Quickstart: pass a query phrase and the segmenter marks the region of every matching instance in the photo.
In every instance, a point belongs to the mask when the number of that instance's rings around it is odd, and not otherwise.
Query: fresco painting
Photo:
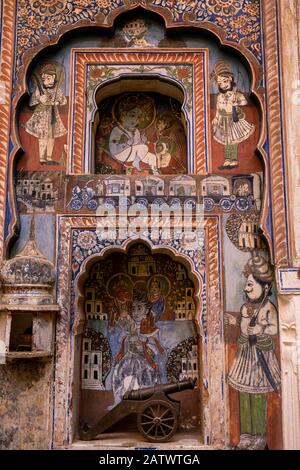
[[[82,226],[90,224],[100,206],[117,213],[133,207],[151,212],[151,206],[160,209],[166,203],[171,211],[189,208],[195,220],[198,215],[219,224],[215,240],[220,269],[211,288],[206,285],[209,268],[204,261],[205,233],[184,233],[165,244],[177,255],[172,257],[163,252],[157,253],[139,240],[125,254],[120,252],[118,239],[111,245],[117,249],[106,256],[99,255],[104,245],[99,233],[86,230],[74,232],[80,243],[74,248],[73,259],[68,266],[58,266],[58,280],[64,268],[74,289],[81,264],[88,256],[97,255],[97,261],[89,267],[83,288],[85,324],[80,342],[80,391],[79,422],[93,424],[119,404],[125,392],[159,384],[174,383],[188,378],[197,379],[197,389],[182,395],[183,417],[180,424],[182,430],[200,432],[207,412],[203,404],[211,391],[202,376],[206,360],[202,345],[213,341],[206,329],[205,318],[214,316],[214,306],[211,302],[219,289],[223,302],[221,316],[215,323],[218,327],[224,323],[224,343],[225,365],[222,385],[228,404],[229,447],[240,449],[281,448],[281,391],[277,311],[268,244],[260,229],[264,184],[264,169],[257,148],[262,126],[259,109],[250,92],[252,78],[238,57],[220,49],[216,41],[185,31],[167,36],[163,23],[151,17],[132,15],[116,22],[115,34],[97,34],[90,31],[79,38],[66,39],[56,51],[44,55],[27,76],[27,95],[18,117],[18,127],[23,153],[16,163],[15,192],[20,222],[20,236],[12,251],[12,257],[18,253],[29,233],[30,214],[35,213],[37,246],[55,263],[65,240],[61,241],[60,225],[68,217],[74,224],[78,217]],[[99,121],[91,147],[85,153],[91,172],[73,174],[68,166],[68,137],[71,144],[74,131],[68,117],[69,97],[75,79],[70,51],[76,47],[91,52],[96,48],[120,48],[144,50],[190,48],[207,49],[209,58],[206,76],[208,107],[201,126],[207,131],[207,172],[195,174],[188,170],[194,157],[187,134],[193,131],[193,123],[185,121],[182,102],[158,92],[148,92],[138,89],[106,96],[98,105]],[[186,264],[178,256],[188,257],[193,252],[195,269],[203,281],[202,291],[198,293]],[[94,66],[95,79],[86,96],[93,96],[101,63]],[[124,64],[117,64],[125,69],[129,54],[124,51]],[[195,79],[186,82],[186,87],[195,87]],[[79,307],[74,304],[75,323]],[[145,236],[152,243],[150,229]],[[66,315],[73,306],[66,305]],[[56,241],[55,226],[59,235]]]
[[[97,173],[108,172],[107,167],[111,169],[111,173],[139,174],[162,174],[183,173],[187,172],[186,151],[186,138],[180,110],[181,106],[175,99],[154,93],[127,93],[119,96],[104,100],[100,105],[100,123],[96,138],[96,169]]]
[[[234,76],[229,66],[224,61],[219,61],[215,66],[213,75],[219,90],[217,101],[217,110],[216,115],[212,123],[213,129],[213,137],[216,141],[224,146],[224,162],[220,169],[236,168],[238,165],[238,144],[248,139],[255,132],[255,125],[247,122],[241,108],[247,104],[247,100],[244,94],[237,90],[234,80]]]
[[[199,380],[200,374],[198,345],[199,341],[195,322],[197,312],[194,294],[195,288],[188,276],[186,268],[166,255],[152,254],[144,244],[135,244],[129,250],[128,255],[112,254],[104,261],[96,262],[92,267],[84,287],[85,297],[86,330],[82,342],[82,383],[83,393],[87,390],[94,390],[105,395],[108,411],[114,408],[122,399],[125,392],[159,384],[163,384],[191,378]],[[88,350],[85,345],[92,332],[99,337],[98,345]],[[94,359],[100,355],[102,360]],[[103,354],[104,345],[107,352]]]
[[[260,121],[254,104],[249,96],[249,89],[245,89],[244,80],[240,75],[240,70],[237,76],[233,71],[232,65],[222,59],[220,59],[215,62],[210,76],[212,81],[213,89],[211,96],[211,110],[212,142],[211,140],[213,158],[212,167],[212,172],[224,172],[228,173],[250,171],[258,171],[262,169],[261,163],[255,152],[259,136]],[[245,90],[238,89],[243,83]]]
[[[279,362],[278,339],[278,314],[276,306],[271,299],[273,282],[273,273],[270,265],[264,256],[254,251],[252,257],[248,260],[243,272],[245,279],[243,291],[246,302],[242,304],[239,313],[225,313],[226,332],[229,350],[228,380],[232,410],[238,408],[238,412],[232,416],[232,437],[237,449],[264,450],[267,446],[276,447],[280,438],[280,420],[275,425],[272,415],[275,409],[280,410],[280,396],[281,376]]]
[[[30,77],[30,97],[26,105],[22,110],[19,120],[19,130],[22,143],[25,153],[20,160],[18,166],[18,170],[37,170],[60,169],[65,167],[65,159],[67,144],[67,126],[68,114],[67,110],[68,100],[64,93],[65,81],[65,74],[64,67],[60,64],[53,61],[40,63]]]

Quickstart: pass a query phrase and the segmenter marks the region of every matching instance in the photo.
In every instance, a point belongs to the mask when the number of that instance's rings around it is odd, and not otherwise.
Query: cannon
[[[196,384],[196,380],[189,379],[184,381],[135,390],[128,392],[123,396],[123,400],[114,408],[103,417],[97,424],[92,427],[85,425],[80,432],[80,438],[83,440],[89,440],[96,439],[99,435],[124,418],[132,414],[137,414],[137,426],[139,431],[144,438],[150,442],[168,442],[175,433],[179,425],[180,407],[180,402],[169,397],[168,395],[186,390],[193,390]]]

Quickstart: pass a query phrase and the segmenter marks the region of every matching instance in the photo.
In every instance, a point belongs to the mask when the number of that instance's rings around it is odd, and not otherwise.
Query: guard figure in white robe
[[[239,321],[233,316],[228,314],[226,319],[229,324],[235,326],[240,326],[240,333],[237,354],[228,375],[228,382],[230,386],[239,391],[241,436],[238,448],[260,450],[265,448],[266,440],[267,394],[273,392],[278,393],[281,380],[280,368],[274,349],[274,339],[278,333],[278,314],[275,306],[269,299],[273,276],[271,268],[267,261],[262,256],[254,256],[248,263],[245,270],[246,284],[244,290],[247,300],[241,308]]]
[[[248,139],[255,132],[255,125],[248,122],[245,118],[245,114],[240,108],[247,105],[247,100],[244,94],[238,90],[234,81],[234,76],[227,64],[220,60],[216,65],[212,76],[215,80],[219,91],[217,99],[217,109],[215,117],[212,122],[213,134],[213,138],[219,143],[224,146],[224,162],[220,169],[232,169],[238,166],[238,144]]]
[[[39,159],[41,164],[55,164],[59,162],[53,161],[52,156],[54,148],[55,139],[66,134],[67,131],[61,119],[59,112],[59,107],[67,104],[67,99],[59,87],[63,76],[63,69],[56,64],[47,64],[40,70],[39,74],[35,76],[35,87],[29,102],[29,106],[34,108],[33,115],[26,123],[24,127],[27,132],[37,138],[39,143]]]

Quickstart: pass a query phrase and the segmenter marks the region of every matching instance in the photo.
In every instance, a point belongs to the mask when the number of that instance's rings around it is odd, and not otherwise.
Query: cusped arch
[[[92,108],[90,112],[88,135],[89,139],[87,143],[86,154],[89,158],[89,162],[85,162],[85,167],[88,171],[93,168],[93,163],[95,152],[94,146],[97,129],[100,121],[99,114],[99,106],[102,101],[122,93],[139,92],[144,93],[155,92],[173,98],[180,102],[181,106],[181,110],[184,116],[184,125],[187,141],[189,141],[189,137],[191,126],[188,115],[186,90],[182,87],[180,83],[171,77],[166,77],[154,72],[147,74],[133,73],[129,75],[125,73],[111,79],[108,79],[98,85],[93,92],[92,101]],[[190,166],[190,162],[188,162],[188,167]]]
[[[113,244],[104,248],[100,253],[94,254],[85,259],[77,276],[74,283],[74,291],[75,295],[74,306],[75,315],[74,326],[74,334],[81,334],[85,319],[84,306],[85,298],[83,289],[92,267],[97,261],[102,261],[108,258],[113,253],[121,253],[127,255],[131,247],[139,243],[144,245],[150,250],[152,254],[164,254],[168,256],[173,260],[183,265],[187,270],[195,290],[194,295],[196,302],[196,311],[200,312],[202,307],[201,298],[201,294],[203,287],[203,281],[201,275],[197,271],[191,259],[186,255],[182,253],[178,253],[172,246],[155,245],[148,239],[144,237],[136,237],[125,240],[121,245],[115,245]],[[196,323],[197,333],[201,336],[203,335],[199,317],[198,314]]]
[[[226,32],[220,27],[206,21],[201,22],[193,21],[187,19],[179,24],[175,21],[167,8],[150,4],[144,0],[137,0],[133,3],[126,0],[124,6],[110,12],[103,23],[103,15],[96,18],[92,25],[89,19],[79,21],[75,24],[62,26],[58,33],[51,38],[51,40],[42,38],[38,46],[24,53],[24,58],[16,75],[15,86],[15,94],[12,105],[14,112],[12,131],[11,135],[12,149],[9,164],[9,176],[8,181],[10,210],[11,215],[4,247],[4,257],[9,257],[10,248],[18,235],[19,225],[14,188],[14,169],[16,160],[22,152],[22,147],[18,133],[17,116],[22,102],[25,98],[27,93],[27,79],[31,65],[46,51],[59,46],[67,36],[75,30],[79,31],[92,28],[107,31],[111,30],[117,19],[126,12],[134,12],[138,14],[152,12],[164,21],[166,30],[174,30],[189,27],[190,30],[207,32],[225,49],[233,51],[246,65],[251,72],[251,94],[256,102],[262,117],[260,137],[257,146],[257,152],[263,159],[265,175],[265,190],[261,216],[261,224],[262,232],[271,248],[272,242],[268,225],[268,209],[267,204],[269,197],[269,169],[267,155],[264,145],[266,140],[267,132],[265,113],[264,91],[261,85],[261,67],[259,63],[243,42],[236,44],[226,38]]]

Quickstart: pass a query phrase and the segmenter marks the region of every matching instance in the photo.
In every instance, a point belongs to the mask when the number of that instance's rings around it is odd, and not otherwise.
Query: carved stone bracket
[[[278,294],[280,334],[282,381],[282,397],[283,419],[283,432],[284,448],[291,450],[300,449],[300,383],[299,379],[300,375],[299,365],[300,349],[300,323],[299,319],[300,303],[300,295],[288,295]]]

